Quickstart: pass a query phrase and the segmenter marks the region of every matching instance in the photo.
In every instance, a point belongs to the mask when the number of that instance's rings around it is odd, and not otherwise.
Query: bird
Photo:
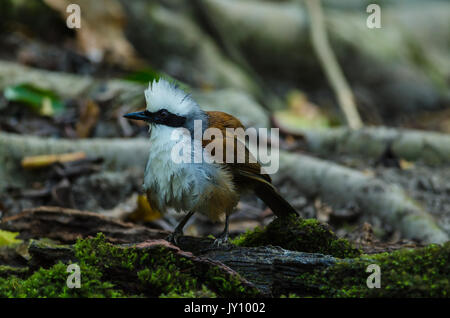
[[[180,128],[184,135],[184,145],[192,146],[194,142],[195,122],[200,123],[203,131],[209,128],[215,128],[222,132],[224,137],[214,141],[226,143],[232,138],[232,148],[234,159],[237,155],[237,143],[241,141],[227,135],[227,128],[245,128],[239,119],[227,113],[218,111],[204,111],[192,97],[172,81],[161,78],[151,82],[145,91],[146,109],[123,115],[128,119],[145,121],[149,125],[150,144],[148,160],[145,169],[143,187],[150,206],[163,213],[170,207],[186,214],[166,240],[176,244],[183,233],[183,228],[195,212],[208,216],[213,221],[224,221],[224,230],[215,240],[213,244],[217,246],[228,244],[229,228],[229,217],[234,212],[242,194],[252,192],[264,202],[278,218],[297,214],[296,210],[283,198],[272,183],[270,176],[265,173],[258,161],[250,161],[251,154],[246,146],[239,149],[245,149],[245,162],[224,160],[215,162],[206,161],[174,162],[172,151],[178,141],[173,138],[174,131]],[[193,146],[191,157],[203,153],[212,140],[201,140],[201,145]]]

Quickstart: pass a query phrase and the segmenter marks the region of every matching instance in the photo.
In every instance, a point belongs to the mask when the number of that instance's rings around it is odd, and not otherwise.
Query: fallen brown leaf
[[[137,198],[137,207],[135,211],[130,215],[128,217],[129,220],[134,221],[141,221],[150,222],[155,220],[161,218],[161,213],[157,210],[151,207],[145,195],[139,195]]]
[[[76,125],[76,133],[79,138],[85,138],[89,137],[92,130],[95,126],[99,118],[100,111],[99,107],[96,103],[91,100],[87,100],[81,107],[80,117]]]
[[[58,162],[62,163],[63,162],[68,162],[80,160],[86,158],[86,154],[83,152],[73,152],[75,153],[55,154],[43,155],[24,157],[20,165],[25,169],[37,169],[49,166],[53,164]]]

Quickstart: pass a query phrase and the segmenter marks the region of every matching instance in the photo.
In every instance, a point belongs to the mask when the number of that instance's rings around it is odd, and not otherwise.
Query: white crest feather
[[[193,111],[198,109],[198,105],[186,92],[164,79],[154,80],[145,91],[145,97],[148,111],[154,112],[162,109],[166,109],[171,112],[178,115],[185,115]]]

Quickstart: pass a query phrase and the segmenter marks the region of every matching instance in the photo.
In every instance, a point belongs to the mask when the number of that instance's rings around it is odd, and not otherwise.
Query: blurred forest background
[[[450,228],[450,1],[379,0],[322,0],[323,26],[314,1],[254,0],[95,0],[0,0],[0,218],[10,218],[27,209],[50,206],[84,210],[162,230],[172,230],[181,216],[173,211],[164,216],[151,209],[140,192],[148,148],[146,127],[124,119],[121,115],[144,108],[144,90],[149,81],[164,75],[178,80],[194,97],[204,109],[225,111],[237,116],[248,127],[280,127],[280,171],[272,177],[279,190],[298,210],[302,216],[328,223],[338,236],[348,238],[370,253],[391,247],[449,241]],[[253,197],[244,197],[231,219],[230,231],[232,236],[269,223],[273,218],[271,211]],[[186,234],[197,236],[220,233],[223,225],[211,223],[199,214],[186,226]],[[81,7],[81,29],[70,29],[66,26],[67,6],[75,2]],[[381,6],[381,29],[368,29],[366,8],[371,2]],[[338,82],[330,74],[330,54],[337,62]],[[1,225],[6,230],[32,232],[37,236],[36,229]],[[349,115],[344,111],[353,101],[356,108]],[[51,237],[50,231],[40,235]]]

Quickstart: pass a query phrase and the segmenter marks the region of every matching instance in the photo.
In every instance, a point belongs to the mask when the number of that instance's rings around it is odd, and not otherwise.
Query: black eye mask
[[[172,127],[181,127],[185,124],[186,118],[182,116],[179,116],[170,112],[165,109],[162,109],[158,111],[153,113],[152,114],[152,115],[156,124],[160,124]]]
[[[176,115],[172,113],[165,109],[162,109],[156,112],[151,112],[147,110],[144,111],[131,113],[124,115],[124,117],[131,119],[139,120],[143,120],[149,123],[164,125],[172,127],[182,127],[186,121],[186,117]]]

